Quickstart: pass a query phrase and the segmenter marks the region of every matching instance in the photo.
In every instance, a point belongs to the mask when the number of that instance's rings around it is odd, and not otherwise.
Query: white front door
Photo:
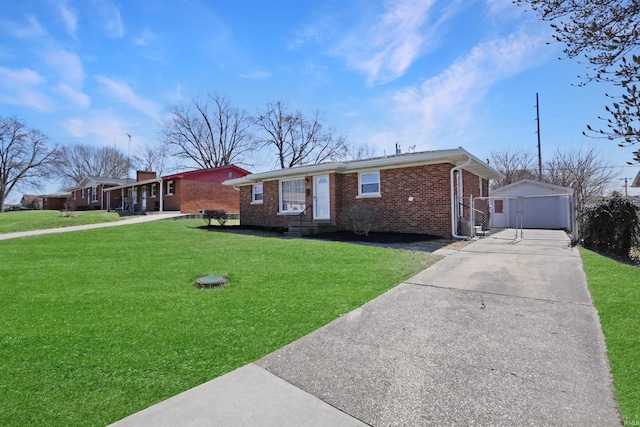
[[[147,208],[146,201],[147,203],[147,188],[148,187],[144,186],[142,188],[142,197],[141,210],[144,212],[146,212]]]
[[[330,219],[330,200],[329,175],[314,176],[314,198],[313,209],[314,219]]]

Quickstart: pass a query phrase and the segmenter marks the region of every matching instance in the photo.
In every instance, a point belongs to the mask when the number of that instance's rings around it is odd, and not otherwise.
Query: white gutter
[[[451,229],[452,237],[459,239],[466,239],[470,236],[462,236],[457,234],[457,212],[456,199],[454,190],[454,172],[457,171],[460,173],[460,176],[457,183],[458,184],[457,193],[459,195],[463,194],[462,177],[462,169],[468,165],[472,162],[472,158],[468,157],[467,161],[460,165],[454,166],[450,171],[451,204]]]

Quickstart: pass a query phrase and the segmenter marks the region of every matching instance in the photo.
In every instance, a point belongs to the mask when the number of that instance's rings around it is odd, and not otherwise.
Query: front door
[[[330,200],[329,175],[314,176],[314,199],[313,208],[314,220],[330,220]]]
[[[144,186],[142,188],[142,197],[141,210],[142,212],[146,212],[147,208],[146,201],[147,203],[147,188],[148,187]]]

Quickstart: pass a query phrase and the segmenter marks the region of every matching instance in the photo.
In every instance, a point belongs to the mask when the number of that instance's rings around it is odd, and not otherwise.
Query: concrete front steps
[[[288,231],[283,234],[287,237],[302,237],[306,236],[320,233],[336,231],[337,229],[337,224],[334,222],[330,222],[296,222],[288,224]]]

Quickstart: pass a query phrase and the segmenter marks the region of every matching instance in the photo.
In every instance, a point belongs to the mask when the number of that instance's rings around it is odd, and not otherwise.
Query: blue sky
[[[585,67],[571,60],[561,60],[562,46],[552,43],[550,26],[508,0],[285,1],[109,0],[26,0],[3,3],[0,19],[0,116],[16,115],[49,136],[54,143],[117,146],[127,153],[131,134],[131,151],[157,143],[159,128],[169,106],[187,102],[194,95],[217,91],[251,114],[269,102],[280,100],[307,113],[321,110],[327,124],[356,144],[374,144],[379,155],[393,153],[397,142],[405,152],[462,147],[485,160],[493,150],[515,147],[537,151],[535,96],[539,92],[543,160],[549,159],[557,148],[597,148],[604,160],[617,167],[618,177],[613,188],[623,191],[623,178],[634,178],[640,166],[627,167],[633,148],[619,148],[615,143],[581,136],[588,122],[595,126],[606,102],[603,85],[574,86]]]

